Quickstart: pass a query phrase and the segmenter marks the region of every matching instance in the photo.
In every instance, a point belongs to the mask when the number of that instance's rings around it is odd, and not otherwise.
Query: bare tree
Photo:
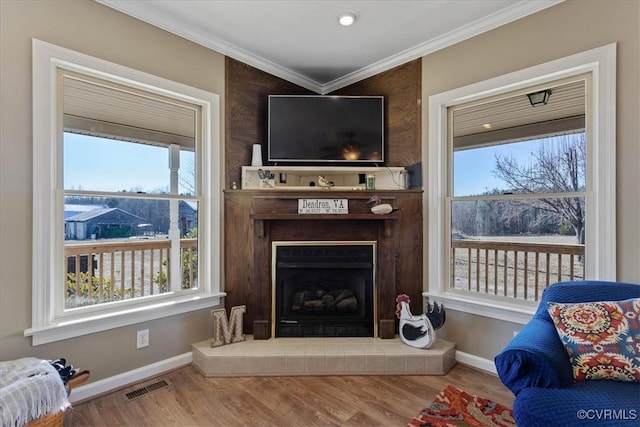
[[[189,162],[189,167],[185,168],[182,168],[179,170],[178,179],[179,184],[182,188],[184,194],[192,195],[196,195],[196,174],[193,160]]]
[[[496,156],[496,163],[494,171],[495,176],[505,182],[514,194],[553,194],[555,196],[532,199],[535,208],[559,215],[571,226],[579,243],[584,245],[585,239],[585,214],[584,197],[562,197],[563,193],[573,193],[585,190],[586,176],[586,145],[584,132],[547,139],[542,142],[537,152],[533,154],[533,160],[527,164],[521,164],[512,156]]]

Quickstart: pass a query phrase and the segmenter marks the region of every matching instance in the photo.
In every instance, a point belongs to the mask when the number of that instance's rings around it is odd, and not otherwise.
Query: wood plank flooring
[[[64,426],[90,426],[103,427],[126,426],[260,426],[294,427],[305,426],[404,426],[448,384],[473,394],[480,395],[511,407],[514,398],[495,376],[458,364],[445,376],[316,376],[280,377],[205,378],[191,366],[184,367],[161,376],[86,402],[77,404],[65,414]],[[128,402],[124,394],[160,379],[165,380],[171,385]]]

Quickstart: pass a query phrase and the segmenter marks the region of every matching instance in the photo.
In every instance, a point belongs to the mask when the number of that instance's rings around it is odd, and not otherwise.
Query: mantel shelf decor
[[[338,191],[402,190],[408,189],[407,170],[402,167],[385,167],[363,166],[356,167],[336,166],[246,166],[242,167],[241,189],[246,190],[291,190],[320,191],[327,193]],[[265,171],[270,173],[269,185],[265,185]]]
[[[348,199],[298,199],[298,214],[349,214]]]

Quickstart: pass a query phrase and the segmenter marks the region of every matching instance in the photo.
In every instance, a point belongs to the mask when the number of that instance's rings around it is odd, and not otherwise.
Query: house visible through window
[[[113,302],[190,289],[198,288],[198,205],[200,198],[196,183],[199,170],[196,165],[201,112],[199,106],[174,100],[152,93],[125,87],[111,82],[61,70],[63,109],[63,160],[65,252],[65,309]],[[74,214],[73,209],[81,209],[80,213]]]
[[[178,175],[178,194],[170,192],[171,171],[169,161],[173,148],[134,142],[128,142],[64,132],[64,180],[65,280],[66,290],[65,309],[147,296],[167,292],[172,289],[195,289],[198,285],[198,199],[195,193],[195,152],[180,149]],[[170,286],[171,256],[179,256],[179,286]],[[172,238],[171,228],[177,227],[177,239]]]
[[[34,114],[34,325],[24,334],[34,336],[34,345],[219,304],[220,189],[219,180],[219,107],[216,95],[34,40],[34,108],[43,114]]]

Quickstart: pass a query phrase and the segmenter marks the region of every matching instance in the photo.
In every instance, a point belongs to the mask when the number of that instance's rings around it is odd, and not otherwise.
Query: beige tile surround
[[[438,339],[430,349],[417,349],[403,344],[398,337],[387,340],[376,338],[281,338],[266,340],[254,340],[252,335],[247,335],[245,341],[213,348],[209,339],[192,345],[193,365],[206,377],[322,375],[380,375],[417,374],[444,375],[455,365],[455,344],[450,342]]]

